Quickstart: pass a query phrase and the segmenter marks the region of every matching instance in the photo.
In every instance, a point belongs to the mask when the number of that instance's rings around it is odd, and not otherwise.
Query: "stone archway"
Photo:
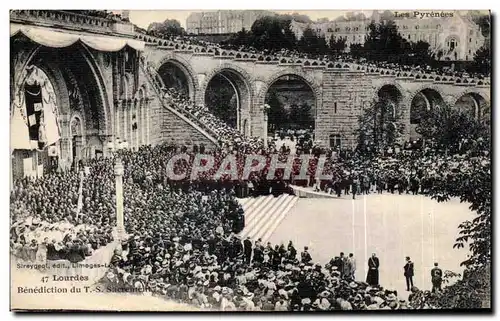
[[[166,55],[157,65],[155,69],[157,74],[165,87],[173,87],[181,91],[193,101],[195,101],[199,86],[196,75],[189,63],[180,57],[174,57],[170,55]]]
[[[267,135],[267,128],[264,128],[265,119],[263,113],[263,107],[265,103],[267,93],[274,83],[283,77],[288,76],[292,76],[304,82],[311,90],[313,94],[315,103],[314,104],[314,112],[315,124],[314,128],[316,129],[317,117],[317,113],[322,104],[322,87],[316,82],[314,78],[300,70],[294,69],[284,69],[272,75],[266,80],[263,83],[258,94],[257,94],[252,112],[251,131],[253,135],[259,135],[257,136]]]
[[[408,106],[409,113],[409,117],[408,121],[410,128],[410,139],[413,140],[417,139],[421,136],[416,132],[417,128],[421,121],[422,114],[427,111],[442,107],[448,106],[448,105],[444,98],[444,94],[436,87],[432,86],[423,86],[412,92],[412,93],[408,98],[405,105]]]
[[[230,105],[234,106],[234,113],[230,115],[232,119],[224,119],[232,121],[233,125],[242,133],[244,120],[249,120],[250,118],[252,104],[254,93],[254,89],[252,85],[252,77],[243,69],[231,64],[223,64],[207,74],[204,81],[199,89],[199,94],[196,95],[197,104],[206,105],[207,94],[213,94],[213,92],[207,92],[211,85],[212,88],[217,88],[217,85],[226,85],[234,94]],[[223,115],[215,115],[218,116],[225,116]],[[221,114],[222,110],[218,113]]]
[[[453,107],[463,112],[468,114],[472,117],[483,122],[489,123],[491,115],[490,99],[486,96],[479,92],[472,89],[467,89],[454,96],[453,103]]]
[[[36,52],[23,62],[23,66],[36,66],[45,72],[50,81],[54,86],[54,99],[57,103],[60,138],[57,144],[60,148],[60,160],[59,165],[64,168],[71,164],[72,158],[72,138],[70,126],[71,116],[75,111],[81,112],[81,124],[85,125],[81,136],[91,133],[94,137],[93,147],[100,150],[99,135],[107,135],[112,132],[113,125],[109,120],[112,114],[111,108],[102,74],[91,52],[81,44],[77,43],[71,46],[62,48],[54,48],[42,46],[36,48]],[[14,92],[18,92],[24,85],[26,72],[21,71],[14,76],[17,80]]]

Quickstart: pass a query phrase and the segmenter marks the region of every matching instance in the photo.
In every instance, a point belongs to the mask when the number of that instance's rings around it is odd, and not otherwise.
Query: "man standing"
[[[432,289],[432,293],[436,293],[436,291],[441,291],[442,275],[443,274],[441,269],[438,266],[438,262],[434,263],[434,267],[431,271],[432,285],[433,285]]]
[[[247,237],[244,241],[244,252],[247,265],[248,263],[249,265],[251,261],[252,249],[252,243],[249,237]]]
[[[368,271],[366,279],[366,283],[367,283],[372,286],[378,286],[379,284],[379,270],[378,272],[379,264],[379,259],[377,258],[375,253],[374,252],[370,258],[369,257],[368,264]]]
[[[355,257],[354,259],[353,253],[349,253],[349,256],[347,260],[348,269],[348,273],[347,277],[352,280],[355,280],[356,262]]]
[[[407,287],[406,291],[410,291],[410,288],[414,286],[413,283],[414,269],[414,265],[411,261],[410,257],[406,257],[406,263],[404,267],[404,275],[406,279],[406,283]]]

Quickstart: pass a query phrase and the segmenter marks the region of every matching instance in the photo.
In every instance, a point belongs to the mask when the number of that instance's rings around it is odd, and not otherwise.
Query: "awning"
[[[51,29],[11,23],[10,35],[11,37],[22,34],[38,44],[48,47],[61,48],[70,46],[79,41],[96,50],[110,52],[115,52],[120,50],[127,46],[139,51],[143,51],[145,46],[145,42],[136,40],[116,37],[92,35],[74,34],[76,33],[58,31]]]

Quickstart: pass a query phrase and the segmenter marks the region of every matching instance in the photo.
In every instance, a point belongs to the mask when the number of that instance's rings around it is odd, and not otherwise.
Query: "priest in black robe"
[[[379,284],[379,260],[375,253],[373,253],[371,257],[368,260],[368,271],[366,279],[366,283],[367,283],[372,286],[378,286]]]

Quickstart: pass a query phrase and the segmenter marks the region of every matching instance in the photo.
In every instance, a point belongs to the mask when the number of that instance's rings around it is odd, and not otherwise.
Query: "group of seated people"
[[[363,67],[367,70],[373,69],[376,70],[385,69],[398,72],[407,72],[408,74],[434,76],[444,76],[459,79],[462,81],[475,78],[476,82],[485,80],[489,75],[477,73],[472,74],[463,69],[457,70],[446,66],[432,67],[427,65],[423,66],[419,65],[406,65],[393,62],[368,61],[364,58],[356,58],[348,53],[344,53],[333,55],[324,55],[302,52],[296,49],[292,50],[283,48],[278,50],[268,49],[259,50],[250,46],[237,46],[227,43],[212,43],[207,41],[201,40],[194,36],[184,35],[185,36],[171,35],[152,35],[164,40],[170,41],[177,46],[195,46],[194,51],[199,51],[202,49],[206,51],[210,50],[216,53],[225,50],[251,54],[261,56],[261,55],[274,61],[281,61],[283,58],[288,59],[301,59],[314,60],[319,63],[339,65],[352,64]]]
[[[135,151],[127,150],[119,152],[124,164],[124,205],[125,225],[129,238],[123,244],[123,252],[117,251],[112,260],[113,267],[96,286],[128,287],[153,293],[153,295],[189,303],[202,308],[255,311],[261,310],[290,311],[370,309],[397,309],[412,308],[411,303],[399,299],[393,291],[354,280],[351,274],[346,274],[333,264],[323,266],[314,264],[306,248],[299,257],[293,244],[283,245],[262,244],[260,240],[240,239],[237,234],[244,228],[244,213],[235,196],[235,183],[228,181],[208,189],[209,172],[181,188],[166,177],[166,164],[170,156],[180,152],[195,155],[185,147],[162,145],[156,147],[144,146]],[[51,174],[36,180],[23,179],[15,182],[11,197],[11,217],[14,222],[11,231],[11,250],[14,255],[24,260],[39,262],[61,259],[77,262],[113,240],[112,228],[115,224],[113,158],[102,158],[88,162],[89,172],[81,181],[83,205],[80,212],[76,211],[78,197],[79,175],[72,172]],[[441,179],[454,172],[472,170],[472,160],[465,157],[436,155],[415,155],[367,160],[332,159],[326,170],[345,167],[350,170],[403,175],[421,171],[423,176]],[[221,149],[214,151],[206,151],[221,159],[230,151]],[[259,180],[266,171],[252,175],[250,180]]]
[[[107,10],[70,10],[70,12],[88,16],[101,18],[110,19],[117,21],[128,21],[128,19],[124,19],[121,15]]]

